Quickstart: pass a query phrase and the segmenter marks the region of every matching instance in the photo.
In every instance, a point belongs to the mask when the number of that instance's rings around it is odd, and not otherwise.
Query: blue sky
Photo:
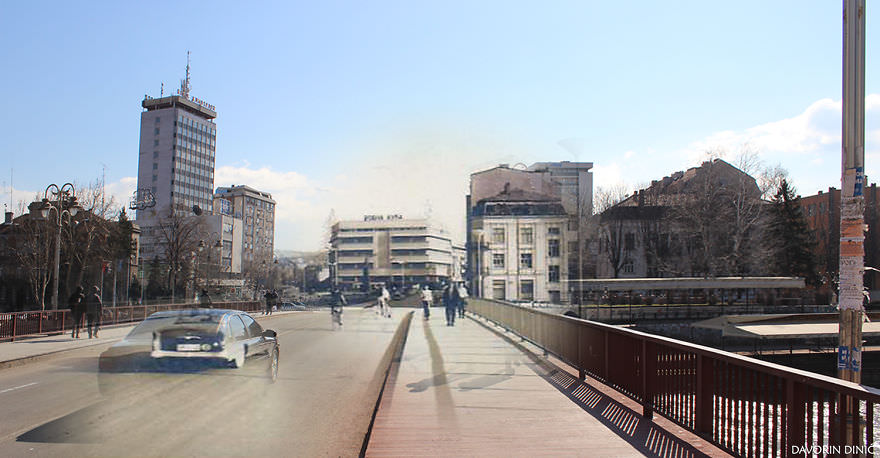
[[[357,218],[366,213],[430,214],[461,240],[464,233],[464,203],[469,173],[501,163],[570,160],[593,161],[597,186],[622,182],[631,188],[697,164],[707,150],[726,150],[731,157],[747,143],[765,162],[786,167],[802,195],[839,184],[842,7],[840,2],[817,1],[661,2],[410,2],[210,2],[33,2],[0,3],[0,54],[4,109],[0,111],[0,174],[6,203],[13,184],[13,209],[52,182],[92,182],[105,171],[108,189],[124,202],[136,183],[140,103],[145,93],[156,97],[163,82],[167,93],[180,85],[188,49],[192,52],[192,94],[218,107],[216,187],[244,183],[271,192],[279,203],[275,248],[311,250],[320,247],[324,221],[332,208],[341,218]],[[871,57],[878,44],[877,14],[867,5],[867,173],[870,179],[880,172],[880,92],[877,61]]]

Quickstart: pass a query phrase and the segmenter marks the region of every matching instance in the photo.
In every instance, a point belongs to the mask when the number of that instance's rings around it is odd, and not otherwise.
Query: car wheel
[[[269,383],[275,383],[277,379],[278,372],[279,358],[279,351],[276,347],[272,352],[270,360],[269,373]]]

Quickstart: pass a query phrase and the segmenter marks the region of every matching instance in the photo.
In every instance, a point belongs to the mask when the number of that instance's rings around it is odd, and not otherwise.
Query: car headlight
[[[207,343],[203,343],[200,348],[201,348],[202,351],[210,351],[211,349],[211,345]]]

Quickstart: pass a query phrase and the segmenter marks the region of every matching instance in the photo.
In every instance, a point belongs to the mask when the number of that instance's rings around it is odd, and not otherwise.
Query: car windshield
[[[203,314],[183,315],[165,315],[151,316],[137,326],[128,334],[127,339],[139,339],[145,336],[152,336],[153,331],[174,327],[179,327],[196,328],[212,332],[216,330],[222,317],[220,314]]]

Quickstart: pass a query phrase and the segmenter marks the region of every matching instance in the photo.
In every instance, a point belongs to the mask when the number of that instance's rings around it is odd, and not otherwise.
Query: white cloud
[[[126,207],[127,209],[130,200],[137,187],[137,177],[124,177],[116,182],[106,183],[105,188],[105,193],[108,197],[112,198],[117,207]]]
[[[840,175],[841,100],[822,99],[813,103],[802,112],[790,118],[766,123],[739,131],[720,131],[692,143],[682,151],[691,164],[697,165],[707,151],[724,151],[733,156],[746,145],[754,149],[765,163],[772,164],[779,163],[788,170],[801,194],[808,195],[831,186],[839,187]],[[877,159],[880,159],[880,93],[866,96],[865,108],[866,112],[865,133],[866,174],[870,178],[880,172]]]
[[[291,248],[302,249],[317,249],[320,245],[323,219],[326,215],[321,216],[322,209],[316,207],[317,185],[302,174],[292,171],[277,171],[266,167],[258,168],[251,168],[250,164],[245,162],[242,166],[223,166],[215,168],[215,187],[227,187],[233,185],[245,185],[271,194],[276,203],[276,247],[283,249]]]
[[[515,164],[527,160],[518,149],[504,143],[470,136],[451,129],[415,129],[406,133],[390,136],[376,144],[364,145],[347,155],[347,160],[325,166],[336,168],[325,181],[298,172],[264,168],[257,169],[246,163],[234,166],[218,167],[215,172],[215,186],[245,185],[271,193],[276,202],[276,247],[280,249],[315,250],[322,245],[327,217],[332,209],[338,219],[359,219],[366,214],[399,214],[409,218],[430,217],[447,230],[455,241],[464,242],[465,196],[469,189],[469,174],[504,163]]]
[[[42,191],[36,191],[17,189],[11,186],[5,186],[2,191],[2,201],[4,205],[4,210],[13,212],[16,217],[20,215],[22,210],[26,211],[27,205],[33,201],[40,200],[43,196]]]
[[[617,162],[612,162],[603,165],[595,164],[592,170],[594,175],[594,190],[600,187],[607,188],[624,182],[623,175],[621,171],[621,167]]]

